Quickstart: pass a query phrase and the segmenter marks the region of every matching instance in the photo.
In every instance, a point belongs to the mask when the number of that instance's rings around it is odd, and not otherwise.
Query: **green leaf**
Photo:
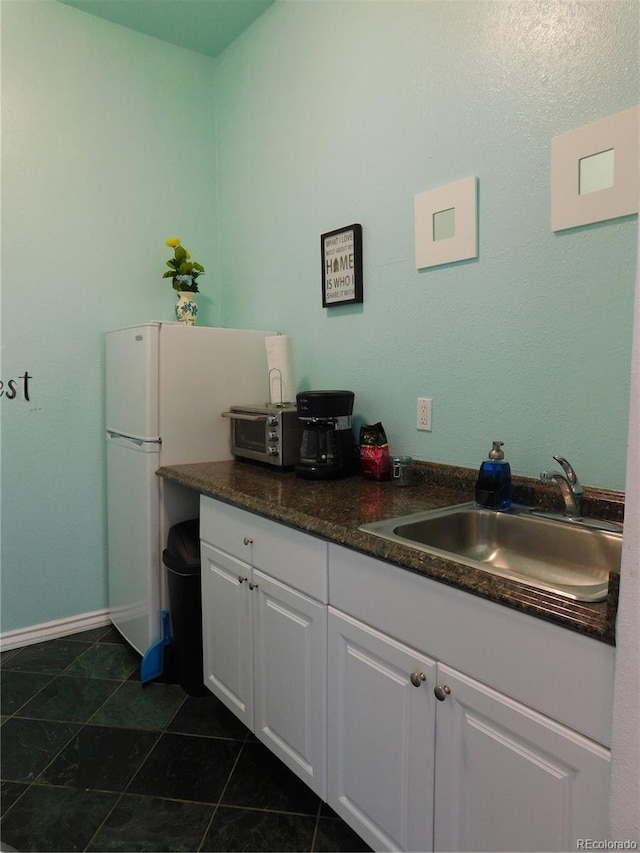
[[[185,260],[180,266],[179,271],[181,275],[191,274],[193,268],[193,264]]]
[[[186,253],[185,249],[181,246],[177,246],[175,249],[175,258],[179,263],[183,263],[186,258]]]
[[[200,264],[196,262],[193,263],[193,268],[199,272],[199,273],[203,273],[204,271],[204,267]]]
[[[173,278],[175,274],[175,272],[173,271],[167,271],[163,274],[162,278]]]

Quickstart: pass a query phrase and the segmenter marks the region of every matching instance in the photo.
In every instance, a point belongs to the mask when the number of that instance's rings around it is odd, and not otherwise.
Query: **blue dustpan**
[[[162,635],[161,639],[154,643],[148,648],[143,657],[140,670],[141,682],[145,683],[161,676],[164,671],[164,652],[165,646],[171,642],[170,629],[170,613],[164,609],[161,613],[162,629]]]

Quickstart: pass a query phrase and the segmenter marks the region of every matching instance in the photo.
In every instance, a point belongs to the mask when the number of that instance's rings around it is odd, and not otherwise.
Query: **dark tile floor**
[[[1,840],[21,851],[358,851],[371,849],[212,696],[188,697],[178,684],[158,681],[142,686],[139,679],[139,658],[110,626],[3,653],[1,707]]]

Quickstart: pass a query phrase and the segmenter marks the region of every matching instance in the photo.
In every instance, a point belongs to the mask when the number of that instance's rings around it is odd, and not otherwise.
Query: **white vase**
[[[188,326],[195,325],[198,311],[198,307],[194,297],[194,293],[187,291],[178,291],[178,296],[175,308],[176,318],[183,324]]]

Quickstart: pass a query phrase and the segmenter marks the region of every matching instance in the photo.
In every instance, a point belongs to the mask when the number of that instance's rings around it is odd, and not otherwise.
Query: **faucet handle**
[[[568,481],[573,488],[574,492],[580,493],[583,490],[575,471],[567,459],[560,455],[554,455],[553,459],[559,463],[564,470]]]

